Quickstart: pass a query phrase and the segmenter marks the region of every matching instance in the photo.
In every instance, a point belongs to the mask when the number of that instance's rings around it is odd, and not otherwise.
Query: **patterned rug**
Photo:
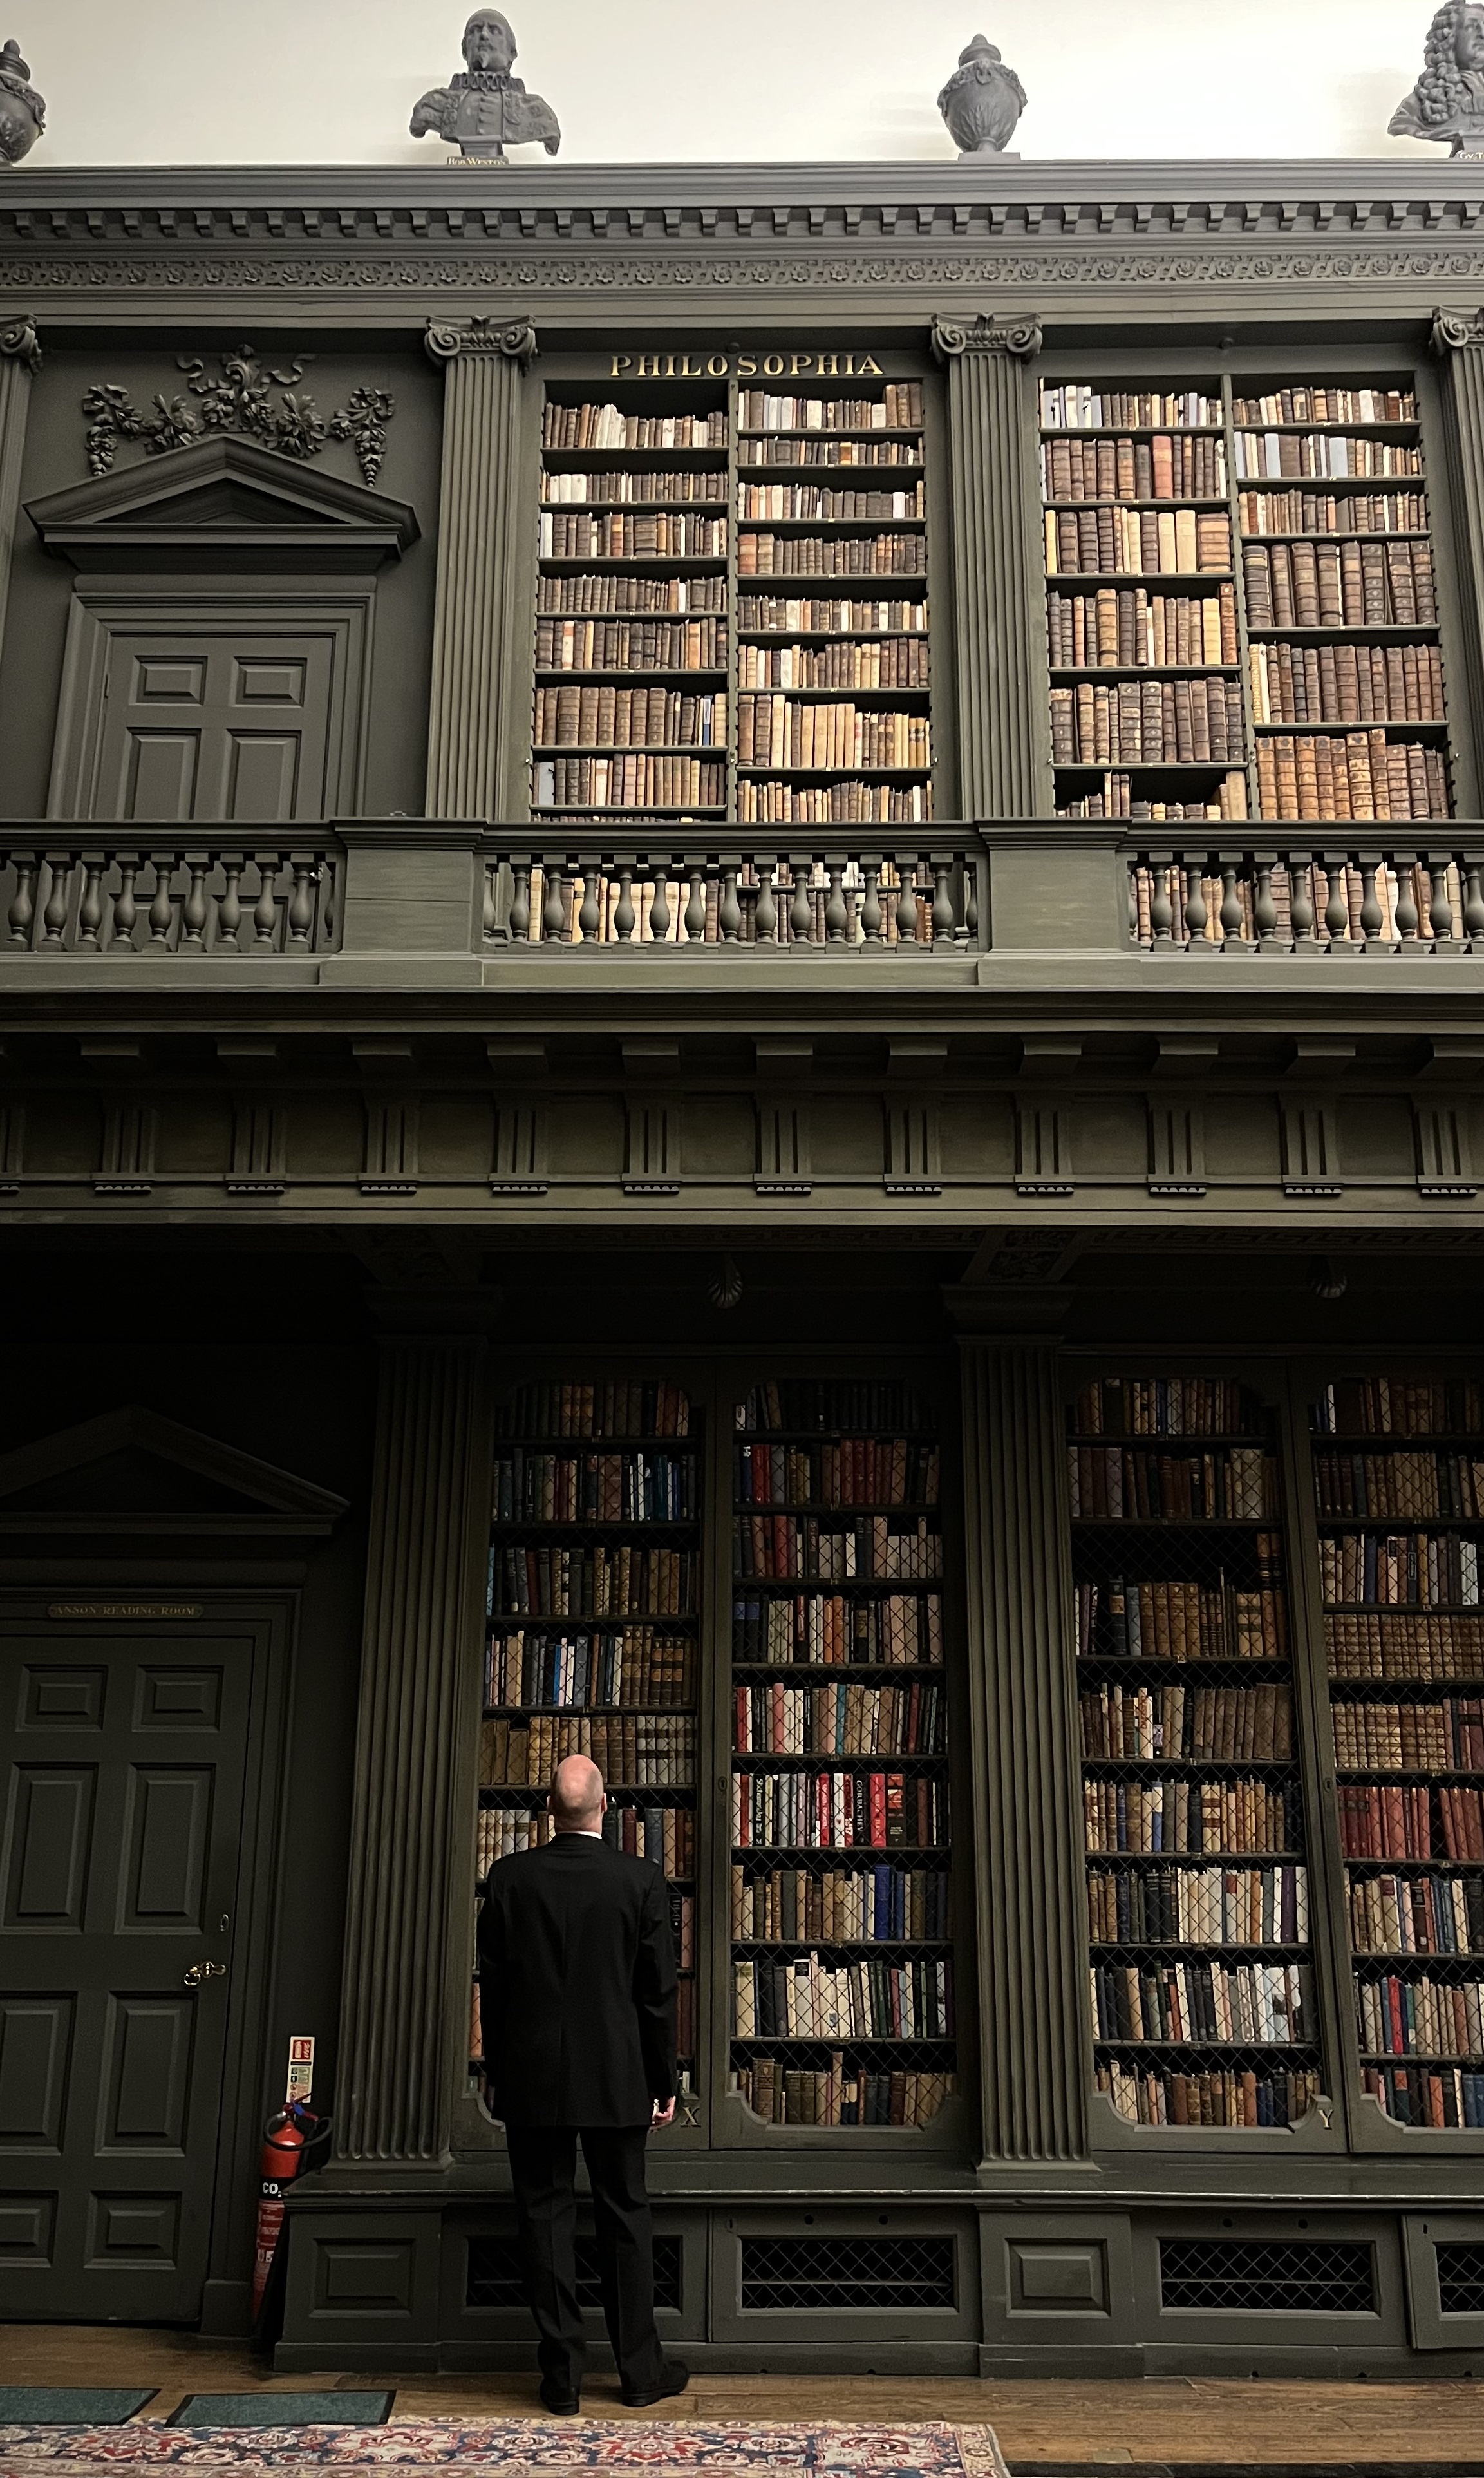
[[[241,2474],[314,2469],[348,2474],[386,2468],[440,2474],[458,2467],[519,2478],[526,2471],[636,2473],[636,2478],[692,2478],[695,2473],[736,2473],[736,2478],[1008,2478],[991,2428],[939,2423],[890,2424],[748,2422],[692,2426],[667,2422],[494,2419],[481,2422],[395,2418],[384,2425],[218,2429],[169,2426],[148,2419],[107,2429],[0,2427],[0,2478],[124,2478],[167,2469]]]

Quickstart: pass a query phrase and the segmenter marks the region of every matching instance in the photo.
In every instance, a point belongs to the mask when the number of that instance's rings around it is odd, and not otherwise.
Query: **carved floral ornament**
[[[295,360],[287,370],[265,370],[252,345],[243,345],[234,354],[219,356],[220,377],[209,377],[203,361],[178,356],[177,367],[187,377],[189,395],[154,395],[151,410],[141,412],[121,387],[102,383],[86,392],[80,409],[91,423],[86,438],[89,471],[96,479],[113,470],[118,442],[139,442],[148,455],[171,453],[214,433],[234,432],[298,462],[313,459],[331,440],[350,443],[366,486],[375,489],[395,410],[395,399],[383,390],[358,388],[328,419],[319,414],[314,396],[297,391],[304,366]]]

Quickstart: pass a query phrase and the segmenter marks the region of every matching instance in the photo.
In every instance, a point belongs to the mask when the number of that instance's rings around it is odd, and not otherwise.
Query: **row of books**
[[[939,1664],[943,1661],[942,1601],[937,1594],[912,1593],[872,1597],[808,1594],[735,1598],[733,1606],[733,1658],[788,1664],[856,1665]]]
[[[654,1453],[641,1449],[603,1454],[561,1454],[538,1449],[517,1447],[496,1456],[492,1510],[497,1521],[667,1523],[692,1519],[699,1512],[696,1461],[692,1454]]]
[[[610,573],[587,573],[572,575],[541,575],[538,580],[537,612],[543,615],[641,615],[725,614],[727,579],[722,574],[659,577]]]
[[[685,507],[696,503],[727,503],[730,480],[724,468],[668,471],[642,468],[638,469],[544,471],[541,478],[541,502],[544,507],[603,505],[609,503]]]
[[[739,1577],[792,1579],[896,1580],[938,1578],[943,1574],[943,1539],[927,1518],[873,1513],[835,1520],[825,1516],[774,1513],[737,1516],[734,1520],[734,1570]]]
[[[957,2085],[953,2074],[902,2070],[872,2072],[847,2065],[841,2056],[828,2070],[799,2069],[773,2059],[758,2058],[732,2073],[731,2086],[766,2123],[780,2124],[923,2127],[931,2124]]]
[[[1131,434],[1045,440],[1041,448],[1042,492],[1046,502],[1226,499],[1227,487],[1224,441],[1220,438],[1157,433],[1144,440]]]
[[[1484,2060],[1484,1984],[1472,1979],[1447,1983],[1428,1976],[1414,1978],[1389,1973],[1374,1979],[1366,1976],[1355,1981],[1360,2045],[1368,2057],[1419,2055],[1449,2059]]]
[[[1181,2073],[1099,2060],[1096,2069],[1096,2086],[1108,2096],[1118,2113],[1131,2123],[1163,2126],[1285,2127],[1297,2124],[1320,2095],[1321,2076],[1313,2069],[1285,2072],[1251,2069]]]
[[[1221,398],[1196,391],[1170,392],[1097,389],[1082,384],[1042,385],[1040,395],[1040,421],[1045,429],[1149,428],[1164,425],[1185,428],[1216,427],[1222,419]]]
[[[1090,1869],[1087,1881],[1092,1942],[1140,1946],[1147,1944],[1275,1946],[1307,1943],[1309,1934],[1308,1876],[1302,1864],[1252,1868],[1235,1866],[1155,1869]]]
[[[1302,1806],[1297,1783],[1259,1780],[1150,1783],[1093,1779],[1082,1783],[1085,1848],[1090,1855],[1162,1854],[1296,1855],[1303,1847]]]
[[[1383,424],[1416,421],[1418,415],[1416,396],[1410,390],[1327,386],[1284,386],[1260,395],[1234,398],[1233,419],[1270,423],[1346,422]]]
[[[533,1712],[520,1718],[489,1717],[481,1725],[481,1783],[490,1786],[546,1784],[559,1762],[573,1755],[589,1756],[615,1786],[669,1787],[694,1783],[697,1724],[692,1716],[678,1714],[569,1714]]]
[[[1320,542],[1248,545],[1244,552],[1248,621],[1250,627],[1331,627],[1383,624],[1430,625],[1436,622],[1437,610],[1432,553],[1427,542],[1367,543],[1349,540],[1332,544]]]
[[[835,521],[920,520],[925,513],[923,485],[920,480],[907,490],[832,489],[817,483],[742,483],[739,487],[739,513],[743,518],[782,521]]]
[[[1484,1453],[1475,1457],[1455,1450],[1436,1449],[1375,1454],[1318,1452],[1313,1456],[1317,1510],[1322,1515],[1401,1516],[1415,1518],[1451,1516],[1471,1520],[1484,1519]]]
[[[1083,1692],[1078,1699],[1084,1758],[1146,1760],[1155,1758],[1220,1761],[1288,1760],[1294,1753],[1293,1702],[1288,1683],[1263,1683],[1249,1686],[1123,1688],[1108,1685]]]
[[[1484,1953],[1484,1876],[1351,1876],[1347,1888],[1351,1943],[1357,1952],[1383,1954],[1403,1952],[1437,1956]]]
[[[838,1439],[865,1429],[920,1434],[924,1425],[920,1405],[912,1390],[893,1378],[816,1379],[771,1379],[750,1389],[735,1406],[734,1427],[745,1437],[765,1438],[800,1432]]]
[[[940,1488],[941,1459],[938,1445],[903,1436],[860,1435],[822,1444],[783,1447],[757,1442],[736,1448],[736,1495],[741,1504],[776,1505],[792,1501],[843,1507],[938,1504]]]
[[[1171,512],[1137,510],[1102,503],[1083,510],[1046,510],[1044,521],[1046,569],[1049,575],[1071,573],[1122,574],[1229,573],[1233,564],[1229,517],[1181,508]]]
[[[1342,1854],[1347,1858],[1484,1860],[1484,1796],[1476,1789],[1442,1785],[1431,1787],[1341,1783],[1336,1796]]]
[[[1223,1578],[1213,1585],[1179,1580],[1126,1580],[1120,1577],[1076,1585],[1077,1643],[1079,1657],[1144,1658],[1176,1660],[1277,1659],[1288,1653],[1286,1594],[1274,1587],[1234,1588]]]
[[[880,398],[853,398],[774,393],[754,389],[740,389],[738,399],[738,425],[742,432],[807,430],[829,432],[878,429],[913,429],[921,427],[924,397],[920,381],[888,381]]]
[[[842,1869],[771,1868],[760,1873],[754,1863],[733,1865],[731,1879],[731,1934],[734,1942],[814,1943],[830,1946],[862,1942],[900,1943],[945,1940],[951,1924],[950,1877],[945,1869],[915,1869],[883,1862]]]
[[[1479,1543],[1446,1532],[1381,1533],[1367,1531],[1321,1536],[1320,1551],[1324,1598],[1329,1603],[1480,1606]]]
[[[692,1881],[695,1871],[695,1817],[689,1809],[650,1805],[620,1804],[611,1800],[602,1821],[602,1837],[614,1847],[661,1867],[668,1880]],[[550,1818],[544,1811],[525,1811],[517,1808],[481,1808],[478,1817],[477,1866],[480,1883],[497,1860],[516,1852],[544,1845],[554,1834]]]
[[[683,1388],[666,1380],[620,1380],[599,1384],[541,1381],[518,1387],[500,1421],[500,1435],[532,1434],[557,1439],[667,1438],[686,1436],[691,1432],[691,1403]]]
[[[614,759],[600,757],[538,761],[533,771],[534,801],[539,808],[568,806],[638,809],[721,805],[725,799],[726,764],[669,756],[630,756]]]
[[[1328,821],[1348,819],[1403,822],[1441,820],[1451,814],[1446,759],[1440,748],[1387,741],[1381,730],[1331,738],[1278,735],[1257,740],[1256,756],[1260,817],[1274,820]]]
[[[537,670],[724,670],[727,659],[727,639],[716,619],[639,620],[544,618],[537,621],[535,658]]]
[[[1238,430],[1234,438],[1234,470],[1238,479],[1343,478],[1420,477],[1423,469],[1420,447],[1360,437],[1320,433],[1303,435]]]
[[[831,1771],[813,1769],[779,1773],[734,1773],[731,1784],[733,1848],[843,1849],[938,1848],[949,1840],[949,1805],[946,1780],[924,1773]]]
[[[933,821],[932,785],[924,782],[902,787],[850,780],[839,781],[820,787],[803,787],[765,780],[745,779],[737,786],[737,812],[739,822],[777,824],[924,824]]]
[[[1239,529],[1244,538],[1289,535],[1344,537],[1395,534],[1426,534],[1429,519],[1426,495],[1421,492],[1343,493],[1289,490],[1285,491],[1244,491],[1238,494]]]
[[[889,638],[876,644],[854,639],[815,648],[795,645],[771,647],[749,644],[739,646],[738,684],[741,690],[778,689],[927,689],[929,677],[928,648],[924,640]]]
[[[728,738],[728,699],[725,694],[692,695],[657,686],[626,688],[610,685],[537,688],[533,708],[533,745],[540,746],[641,747],[647,746],[726,747]]]
[[[1445,705],[1441,649],[1435,645],[1358,645],[1346,643],[1321,646],[1270,643],[1251,645],[1248,658],[1254,721],[1259,724],[1318,721],[1444,721]]]
[[[1134,798],[1132,778],[1126,773],[1105,773],[1100,790],[1056,805],[1052,813],[1058,820],[1117,818],[1144,822],[1178,823],[1244,820],[1248,816],[1245,774],[1232,771],[1222,778],[1215,798],[1189,800]]]
[[[1214,1437],[1258,1435],[1261,1413],[1255,1398],[1236,1379],[1182,1376],[1164,1378],[1111,1378],[1093,1381],[1077,1398],[1071,1413],[1073,1431],[1085,1436],[1151,1436]]]
[[[1147,2041],[1172,2045],[1310,2046],[1317,2036],[1310,1970],[1306,1964],[1288,1962],[1191,1962],[1160,1963],[1094,1963],[1090,1970],[1094,2037],[1101,2042]]]
[[[1349,1768],[1484,1772],[1484,1699],[1451,1699],[1436,1704],[1337,1702],[1331,1706],[1338,1764]]]
[[[561,1634],[518,1629],[490,1635],[487,1650],[485,1695],[490,1706],[606,1707],[687,1706],[694,1702],[694,1638],[641,1626],[583,1634]]]
[[[1362,2066],[1362,2086],[1376,2097],[1387,2114],[1402,2125],[1420,2128],[1484,2128],[1484,2073],[1417,2067],[1367,2066]]]
[[[1234,585],[1225,583],[1202,595],[1165,595],[1138,588],[1099,587],[1093,592],[1049,593],[1047,604],[1048,659],[1051,668],[1190,668],[1237,666],[1239,652]]]
[[[915,1678],[910,1684],[875,1686],[851,1682],[812,1687],[791,1686],[775,1682],[734,1688],[734,1752],[747,1754],[841,1754],[849,1756],[939,1754],[945,1748],[946,1713],[943,1690],[935,1682]]]
[[[737,573],[740,579],[778,575],[824,577],[926,575],[926,543],[921,531],[889,532],[872,537],[843,533],[823,538],[787,534],[740,532],[737,548]]]
[[[1432,1681],[1484,1678],[1484,1618],[1399,1613],[1327,1613],[1324,1620],[1329,1673],[1334,1678],[1368,1678]]]
[[[920,466],[923,457],[921,440],[864,439],[823,435],[803,439],[776,436],[741,438],[737,444],[737,462],[742,468],[878,468]]]
[[[519,1546],[496,1543],[490,1553],[489,1613],[611,1616],[673,1616],[694,1611],[699,1564],[695,1552],[624,1543],[614,1546]]]
[[[916,1959],[894,1963],[877,1958],[840,1965],[824,1964],[813,1953],[803,1960],[747,1960],[733,1964],[734,2036],[741,2040],[763,2038],[837,2041],[951,2038],[954,2031],[951,1961]]]
[[[1469,1378],[1398,1378],[1385,1376],[1368,1376],[1328,1382],[1311,1407],[1311,1427],[1319,1436],[1393,1436],[1403,1437],[1484,1435],[1484,1380]]]
[[[1072,688],[1052,688],[1049,693],[1053,764],[1224,763],[1243,760],[1245,728],[1240,683],[1219,676],[1192,678],[1134,680],[1108,687],[1085,681]]]
[[[1277,1513],[1276,1462],[1262,1445],[1218,1445],[1187,1454],[1150,1452],[1147,1448],[1077,1444],[1069,1448],[1069,1478],[1073,1517],[1198,1521],[1260,1520]]]
[[[728,518],[674,511],[634,515],[589,512],[543,512],[540,518],[539,553],[541,558],[556,559],[676,557],[725,559],[730,539]]]
[[[738,764],[744,766],[800,769],[926,769],[932,761],[928,716],[902,711],[860,709],[848,701],[807,702],[782,695],[742,695],[738,700]]]
[[[543,445],[558,449],[616,448],[641,449],[726,447],[730,439],[727,413],[666,415],[625,414],[615,404],[587,403],[569,406],[547,401],[544,414]]]

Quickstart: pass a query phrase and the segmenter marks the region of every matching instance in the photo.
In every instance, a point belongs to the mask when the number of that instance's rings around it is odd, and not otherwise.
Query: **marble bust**
[[[45,110],[43,98],[29,85],[30,67],[21,55],[18,43],[12,38],[0,49],[0,162],[15,165],[28,154],[38,138],[44,133]]]
[[[1003,63],[1001,52],[981,34],[961,53],[958,67],[938,97],[938,106],[962,159],[1003,154],[1028,100],[1019,80]]]
[[[1395,113],[1389,124],[1389,134],[1449,143],[1452,156],[1475,160],[1484,158],[1484,8],[1475,0],[1446,0],[1434,16],[1425,40],[1423,70],[1416,86]]]
[[[541,97],[528,93],[523,82],[511,74],[517,47],[509,20],[496,8],[479,8],[469,18],[462,40],[465,71],[455,75],[447,88],[431,90],[419,100],[411,117],[411,134],[417,139],[431,132],[458,146],[466,160],[503,162],[505,145],[540,141],[552,156],[558,152],[562,137],[555,114]]]

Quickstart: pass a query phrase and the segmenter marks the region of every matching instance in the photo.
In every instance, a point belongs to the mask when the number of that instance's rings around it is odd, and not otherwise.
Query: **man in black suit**
[[[602,1774],[587,1757],[572,1756],[557,1766],[547,1805],[555,1828],[552,1842],[499,1861],[488,1879],[478,1934],[483,2047],[490,2107],[506,2128],[527,2296],[538,2329],[542,2402],[556,2415],[577,2414],[585,2352],[575,2267],[575,2164],[579,2133],[591,2187],[604,2314],[626,2405],[647,2406],[684,2390],[688,2370],[664,2357],[654,2318],[652,2224],[644,2179],[644,2145],[650,2129],[672,2122],[676,2092],[675,1964],[663,1869],[612,1848],[601,1836],[606,1799]]]

